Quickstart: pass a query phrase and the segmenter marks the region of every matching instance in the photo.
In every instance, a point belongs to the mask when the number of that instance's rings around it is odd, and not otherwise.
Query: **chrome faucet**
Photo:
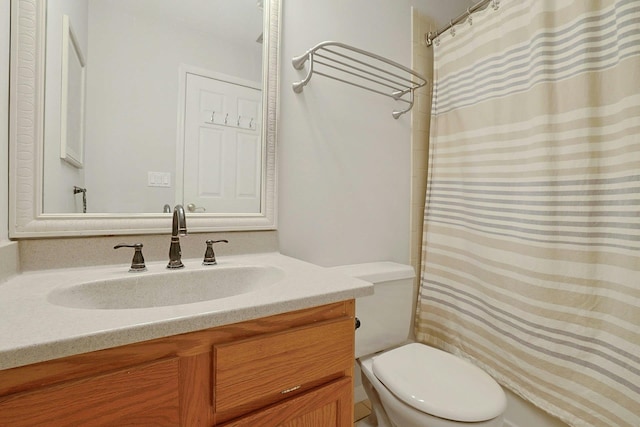
[[[172,234],[169,255],[169,262],[166,268],[172,269],[183,268],[184,266],[181,260],[181,250],[179,236],[183,236],[187,235],[186,218],[185,211],[182,205],[179,204],[175,206],[173,213]]]

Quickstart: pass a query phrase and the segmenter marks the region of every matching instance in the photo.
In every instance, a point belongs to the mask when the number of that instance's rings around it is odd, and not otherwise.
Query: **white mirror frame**
[[[9,236],[14,239],[27,238],[165,233],[171,230],[171,216],[164,214],[43,214],[43,149],[45,50],[45,40],[46,0],[11,0],[11,51],[9,173]],[[188,214],[187,223],[190,232],[203,232],[275,229],[277,224],[276,201],[276,128],[278,115],[280,23],[280,0],[265,0],[264,5],[265,9],[264,34],[267,56],[263,74],[263,131],[264,149],[261,212],[254,214]]]

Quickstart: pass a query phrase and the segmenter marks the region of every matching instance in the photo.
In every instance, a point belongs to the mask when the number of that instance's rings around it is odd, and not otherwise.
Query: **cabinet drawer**
[[[220,427],[303,427],[353,427],[353,383],[351,377],[345,377],[295,397],[232,421]]]
[[[214,408],[218,419],[228,419],[275,402],[336,378],[344,376],[346,372],[352,369],[354,361],[354,323],[352,318],[344,318],[339,320],[324,322],[320,324],[257,337],[231,343],[214,346]]]

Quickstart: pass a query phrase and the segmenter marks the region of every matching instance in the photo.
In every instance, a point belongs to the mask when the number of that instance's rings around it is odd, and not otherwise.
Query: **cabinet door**
[[[244,417],[229,422],[220,427],[253,427],[257,426],[266,427],[347,427],[353,425],[353,401],[352,396],[353,382],[351,377],[345,377],[285,401]]]
[[[172,358],[101,375],[90,377],[0,398],[0,426],[22,427],[45,426],[141,426],[179,426],[178,387],[179,383],[178,358]]]

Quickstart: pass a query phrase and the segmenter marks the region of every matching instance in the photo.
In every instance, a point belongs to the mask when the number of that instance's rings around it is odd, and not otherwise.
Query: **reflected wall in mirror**
[[[181,202],[191,213],[190,231],[220,231],[275,228],[275,135],[279,55],[279,0],[30,0],[12,0],[12,47],[10,165],[10,237],[154,233],[171,227],[166,211]],[[67,43],[80,53],[82,61],[70,62]],[[81,147],[66,155],[64,147]],[[67,64],[75,65],[71,72],[63,73]]]
[[[123,213],[163,213],[163,206],[181,203],[199,212],[255,213],[260,211],[261,159],[261,122],[263,7],[252,0],[48,0],[46,7],[46,31],[43,208],[44,213]],[[86,59],[86,81],[65,74],[68,50],[65,41],[69,32]],[[83,158],[73,161],[65,153],[65,136],[86,141]],[[210,82],[196,93],[188,87],[196,77]],[[70,97],[67,93],[84,94],[83,83],[86,87],[86,97]],[[76,118],[72,127],[66,126],[65,118]],[[82,139],[70,132],[75,129],[84,134]],[[87,191],[74,194],[74,186]]]

